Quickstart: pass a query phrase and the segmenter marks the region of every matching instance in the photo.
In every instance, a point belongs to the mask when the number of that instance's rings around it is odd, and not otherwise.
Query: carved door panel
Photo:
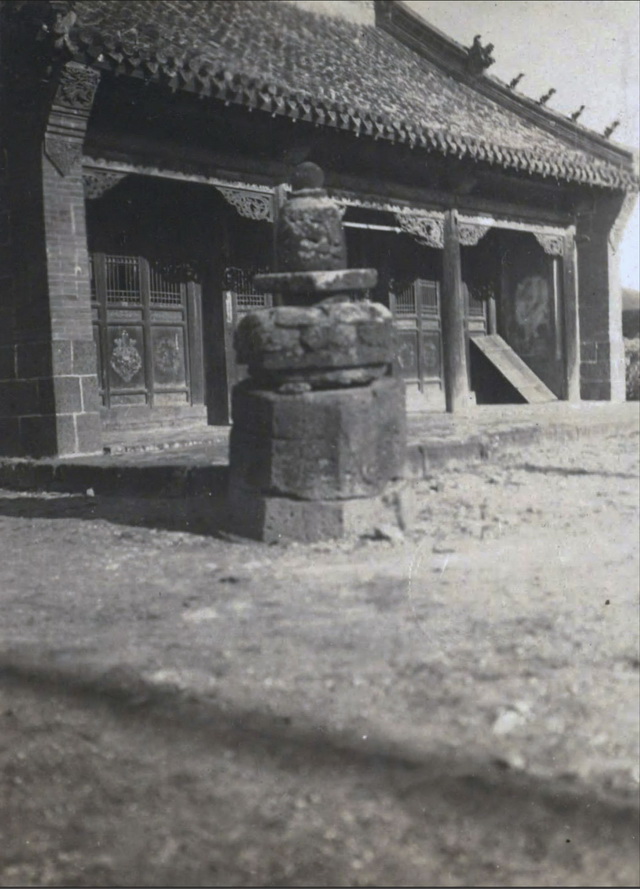
[[[404,379],[409,393],[413,390],[425,395],[428,401],[439,398],[442,388],[442,352],[440,306],[440,288],[438,282],[416,279],[412,284],[397,288],[391,287],[390,300],[396,330],[397,348],[397,361],[400,372]]]
[[[101,395],[105,408],[157,408],[203,403],[200,304],[199,286],[188,280],[186,272],[179,266],[135,256],[94,253],[92,257],[92,305],[94,337],[98,348]]]
[[[530,235],[513,235],[503,253],[502,278],[499,318],[499,331],[507,342],[535,373],[558,397],[562,397],[564,372],[563,367],[561,316],[561,300],[558,259],[547,254]]]

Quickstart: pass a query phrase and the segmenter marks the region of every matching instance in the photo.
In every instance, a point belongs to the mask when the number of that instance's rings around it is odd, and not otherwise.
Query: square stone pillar
[[[618,249],[624,227],[635,202],[636,195],[615,194],[596,199],[593,210],[579,217],[577,231],[577,269],[579,304],[579,324],[581,345],[580,386],[582,399],[621,402],[625,400],[625,376],[624,347],[622,335],[622,305]]]
[[[7,296],[4,311],[9,323],[0,348],[0,452],[6,455],[35,457],[98,452],[102,445],[96,350],[92,331],[89,259],[87,245],[82,166],[82,148],[99,74],[81,64],[69,63],[64,67],[48,114],[40,108],[24,110],[17,105],[10,110],[7,131],[7,186],[11,259],[0,285]]]

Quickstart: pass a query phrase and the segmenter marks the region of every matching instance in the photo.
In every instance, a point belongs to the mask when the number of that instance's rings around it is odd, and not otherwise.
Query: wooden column
[[[441,309],[442,317],[443,355],[446,410],[450,413],[458,412],[467,408],[469,404],[470,390],[468,377],[465,320],[465,302],[461,274],[461,258],[457,216],[456,211],[450,210],[445,212],[444,229],[443,282],[443,293]]]
[[[562,316],[564,333],[564,397],[569,402],[580,402],[580,342],[578,308],[577,264],[574,232],[571,231],[565,236],[563,250]]]
[[[281,209],[285,202],[287,197],[287,190],[284,184],[280,184],[275,187],[273,192],[272,201],[273,264],[273,272],[279,272],[276,245],[276,235],[278,220],[280,215]],[[276,293],[274,296],[274,305],[278,306],[283,304],[282,294]]]
[[[487,331],[489,335],[494,335],[498,333],[497,316],[497,306],[495,297],[490,297],[488,301],[487,318],[487,325],[488,329]]]

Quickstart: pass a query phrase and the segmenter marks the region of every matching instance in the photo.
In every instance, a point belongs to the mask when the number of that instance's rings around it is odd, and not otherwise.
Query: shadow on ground
[[[62,669],[45,656],[14,653],[0,662],[0,690],[17,692],[20,708],[2,714],[2,720],[21,717],[29,699],[57,709],[55,721],[34,734],[49,744],[52,732],[64,732],[64,758],[74,758],[74,724],[93,744],[90,778],[97,790],[93,800],[89,787],[73,788],[74,773],[80,785],[86,780],[80,759],[65,784],[40,774],[41,804],[66,815],[52,818],[25,813],[55,838],[71,807],[74,819],[88,818],[76,843],[86,843],[83,873],[95,885],[122,885],[123,878],[141,885],[538,885],[535,874],[553,880],[543,885],[635,885],[637,866],[638,809],[629,801],[599,798],[585,788],[562,781],[545,781],[502,767],[470,761],[457,754],[422,755],[388,744],[383,737],[363,739],[329,729],[308,716],[277,717],[267,711],[246,710],[210,696],[195,697],[171,687],[151,684],[124,667],[99,675]],[[385,810],[406,826],[388,862],[380,855],[364,874],[347,876],[338,841],[320,858],[316,846],[335,826],[340,808],[347,804],[352,815],[341,828],[352,838],[350,855],[357,861],[358,848],[385,847]],[[310,789],[319,785],[322,791],[294,834],[273,815],[267,796],[286,795],[291,820]],[[193,822],[213,830],[199,870],[195,860],[180,864],[180,838]],[[173,862],[152,861],[150,854],[167,813],[177,844]],[[91,868],[97,842],[107,823],[121,845],[110,850],[108,875]],[[174,787],[170,750],[180,752],[180,784],[191,791],[171,795],[172,811],[161,814],[167,782]],[[262,863],[252,871],[237,851],[249,846]],[[87,885],[68,867],[64,875],[69,885]],[[117,733],[124,734],[125,751],[109,749]],[[233,781],[226,780],[229,751],[233,751]],[[284,859],[293,863],[294,872],[281,870]],[[120,780],[118,793],[103,785]],[[217,877],[209,883],[213,859]],[[137,799],[132,811],[123,800]],[[14,829],[22,816],[12,813]],[[232,842],[223,838],[232,825]],[[29,758],[38,757],[33,742]]]

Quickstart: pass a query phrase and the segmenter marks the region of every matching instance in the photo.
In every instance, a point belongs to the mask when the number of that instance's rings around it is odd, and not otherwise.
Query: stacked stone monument
[[[383,525],[404,528],[410,521],[410,492],[402,481],[406,443],[406,419],[403,381],[392,374],[393,334],[391,314],[384,306],[359,298],[378,281],[375,269],[347,269],[345,241],[340,209],[323,188],[321,168],[307,162],[295,170],[291,194],[282,208],[276,227],[277,273],[255,276],[254,287],[275,294],[286,304],[248,314],[238,326],[234,340],[238,361],[248,366],[249,377],[233,388],[230,451],[230,512],[233,532],[264,541],[293,540],[312,541],[373,533]]]

